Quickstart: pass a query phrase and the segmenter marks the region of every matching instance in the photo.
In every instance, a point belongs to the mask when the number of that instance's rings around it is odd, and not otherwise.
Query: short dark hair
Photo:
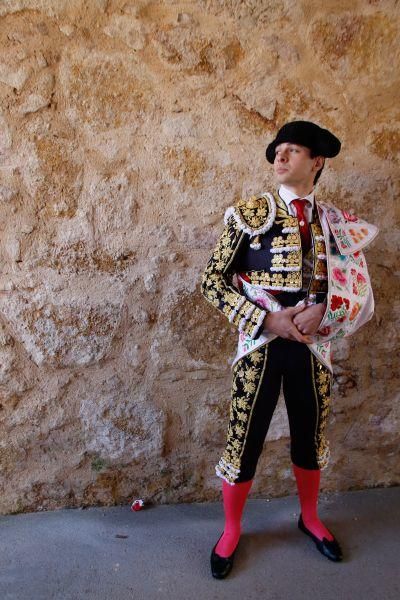
[[[324,163],[320,170],[317,172],[314,178],[313,184],[315,185],[320,177],[323,170],[325,164],[325,160],[324,159]],[[314,158],[315,157],[319,155],[315,153],[314,153],[310,148],[310,158]]]

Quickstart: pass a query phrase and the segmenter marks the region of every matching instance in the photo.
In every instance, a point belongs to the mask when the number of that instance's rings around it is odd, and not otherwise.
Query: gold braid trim
[[[315,442],[317,454],[317,461],[320,469],[324,469],[328,465],[330,454],[329,443],[325,436],[325,432],[330,408],[332,376],[329,370],[311,353],[312,368],[314,391],[318,408],[318,416],[315,433]]]

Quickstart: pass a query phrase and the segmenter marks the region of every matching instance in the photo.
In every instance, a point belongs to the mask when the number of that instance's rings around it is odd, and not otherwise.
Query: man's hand
[[[306,309],[294,316],[293,321],[299,332],[307,336],[312,336],[316,334],[319,328],[322,319],[326,309],[325,303],[321,303],[308,306]]]
[[[304,303],[299,306],[286,308],[277,312],[271,312],[267,314],[264,320],[264,326],[267,332],[274,333],[280,337],[308,344],[312,343],[311,338],[307,335],[302,335],[294,321],[305,312],[309,310]]]

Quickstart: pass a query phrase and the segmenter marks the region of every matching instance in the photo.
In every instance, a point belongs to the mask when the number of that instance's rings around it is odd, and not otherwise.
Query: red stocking
[[[312,533],[321,541],[324,537],[330,541],[334,539],[332,535],[329,531],[318,518],[317,506],[320,480],[320,470],[312,470],[300,468],[293,464],[293,469],[296,479],[300,503],[303,522],[307,529]]]
[[[235,550],[239,540],[241,532],[241,520],[242,514],[246,500],[252,484],[252,480],[231,485],[224,481],[222,487],[225,518],[225,525],[223,534],[218,543],[215,549],[216,554],[222,557],[229,557]]]

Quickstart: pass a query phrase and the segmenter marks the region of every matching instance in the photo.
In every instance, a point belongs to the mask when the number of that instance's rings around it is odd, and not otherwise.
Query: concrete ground
[[[225,581],[213,580],[209,568],[209,554],[220,533],[223,519],[220,503],[157,506],[134,513],[127,507],[72,509],[0,517],[0,600],[120,600],[124,599],[145,600],[161,599],[182,600],[236,600],[264,599],[269,600],[400,600],[400,487],[352,492],[323,496],[320,503],[320,514],[341,542],[346,557],[343,563],[333,563],[320,554],[311,540],[297,529],[298,506],[296,497],[268,500],[249,500],[244,519],[244,531],[236,557],[233,571]]]

